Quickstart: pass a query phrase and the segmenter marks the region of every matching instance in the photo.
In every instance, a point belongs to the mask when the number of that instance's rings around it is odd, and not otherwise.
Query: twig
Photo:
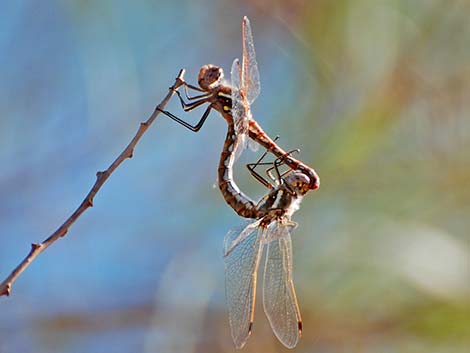
[[[0,285],[0,296],[6,295],[10,295],[13,284],[21,274],[35,259],[39,255],[46,249],[61,237],[65,236],[71,226],[80,216],[84,211],[93,206],[93,199],[102,186],[118,166],[127,158],[132,158],[134,149],[140,139],[159,114],[164,108],[174,93],[183,83],[184,69],[181,69],[173,85],[166,96],[156,108],[147,121],[141,123],[136,134],[128,145],[109,167],[104,171],[97,171],[97,178],[95,183],[80,205],[56,231],[41,243],[33,243],[30,252]]]

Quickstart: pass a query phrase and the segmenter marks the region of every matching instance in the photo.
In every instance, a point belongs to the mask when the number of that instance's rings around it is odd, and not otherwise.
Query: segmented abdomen
[[[224,118],[227,120],[228,126],[228,130],[223,149],[220,158],[218,170],[218,182],[219,188],[225,200],[235,211],[239,215],[245,218],[260,218],[261,215],[254,202],[239,189],[233,179],[233,165],[235,161],[235,151],[238,146],[239,142],[238,138],[235,132],[233,121],[230,114],[224,114]]]

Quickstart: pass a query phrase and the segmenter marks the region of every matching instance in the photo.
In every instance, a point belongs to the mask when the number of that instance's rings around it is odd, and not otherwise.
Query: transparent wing
[[[251,28],[249,19],[245,16],[242,22],[242,39],[243,45],[242,68],[242,75],[241,86],[245,92],[246,98],[248,105],[251,105],[259,95],[261,89],[260,84],[260,80],[258,67],[256,59],[255,49],[253,40]]]
[[[247,110],[244,103],[244,99],[242,95],[241,86],[241,69],[239,59],[234,59],[231,70],[231,88],[232,110],[231,110],[236,133],[238,138],[239,142],[236,147],[235,154],[236,160],[240,156],[242,151],[246,148],[247,142],[247,135],[249,116]]]
[[[244,107],[242,102],[241,89],[241,70],[240,63],[238,58],[235,58],[232,64],[231,71],[231,88],[232,110],[232,114],[234,122],[239,121],[244,115]]]
[[[259,146],[260,146],[258,142],[255,141],[250,139],[249,141],[248,139],[248,145],[251,150],[255,152],[257,152],[259,150]]]
[[[232,337],[237,348],[242,348],[250,336],[254,317],[255,296],[257,273],[262,247],[260,238],[258,232],[258,227],[260,220],[249,224],[240,231],[231,231],[225,236],[224,245],[224,256],[226,280],[226,298],[229,310],[229,318]]]
[[[263,235],[263,241],[267,243],[267,248],[265,268],[264,272],[263,299],[264,310],[268,318],[272,329],[276,336],[287,348],[291,348],[295,347],[301,335],[302,325],[300,313],[294,287],[292,276],[292,248],[290,232],[293,228],[291,225],[283,225],[276,222],[267,229]]]

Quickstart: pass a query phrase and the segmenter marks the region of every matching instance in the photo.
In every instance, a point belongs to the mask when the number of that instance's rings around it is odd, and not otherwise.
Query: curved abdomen
[[[245,218],[259,218],[259,211],[258,211],[255,203],[239,189],[233,179],[233,165],[235,161],[235,151],[239,143],[237,136],[234,129],[233,121],[230,121],[226,116],[225,118],[228,124],[228,130],[223,149],[220,158],[218,170],[218,182],[219,188],[225,200],[235,211],[239,215]]]

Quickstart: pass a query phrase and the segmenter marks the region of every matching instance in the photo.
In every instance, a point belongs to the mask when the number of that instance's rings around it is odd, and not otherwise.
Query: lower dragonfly
[[[276,159],[274,166],[278,178],[277,185],[255,205],[254,212],[255,220],[236,230],[229,231],[224,240],[224,257],[226,277],[226,295],[229,312],[229,318],[232,337],[237,348],[242,348],[251,334],[253,326],[258,267],[263,253],[263,248],[266,248],[262,295],[264,310],[272,329],[279,341],[288,348],[295,347],[301,335],[302,329],[302,321],[292,276],[292,253],[291,232],[298,225],[290,219],[294,212],[299,209],[302,198],[309,190],[308,186],[310,181],[302,172],[290,170],[281,175],[278,169],[281,159]]]

